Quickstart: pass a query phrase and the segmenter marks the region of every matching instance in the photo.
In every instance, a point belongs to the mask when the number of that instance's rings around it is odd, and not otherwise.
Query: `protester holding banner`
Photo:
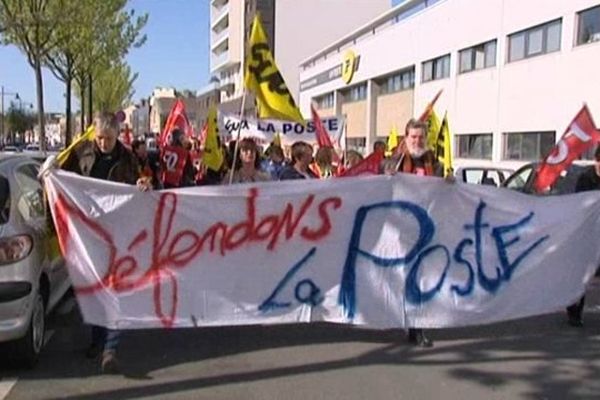
[[[92,178],[130,184],[136,184],[142,190],[147,190],[151,188],[149,179],[138,179],[138,165],[135,156],[118,140],[119,124],[113,113],[103,112],[97,114],[94,120],[95,134],[94,141],[83,141],[71,151],[67,159],[63,165],[62,169]],[[86,353],[87,358],[95,358],[102,353],[101,368],[103,372],[114,373],[118,371],[118,363],[116,355],[117,347],[120,340],[120,331],[108,329],[103,327],[93,325],[92,330],[92,342]]]
[[[600,144],[595,151],[595,164],[586,168],[586,171],[581,174],[578,178],[575,191],[578,192],[600,190]],[[571,326],[578,327],[583,327],[583,310],[585,302],[585,294],[578,302],[568,307],[567,308],[568,321]]]
[[[234,167],[233,176],[231,179],[231,183],[241,183],[262,182],[271,180],[270,174],[261,170],[260,168],[261,162],[260,157],[260,153],[255,141],[249,138],[245,138],[240,141],[238,148],[239,153]],[[228,184],[230,181],[230,174],[226,174],[222,182],[224,184]]]
[[[401,154],[397,164],[396,170],[400,172],[413,174],[421,176],[443,176],[443,168],[438,161],[431,150],[427,150],[427,125],[423,122],[413,119],[407,123],[405,140],[406,146],[405,151]],[[424,347],[431,347],[434,343],[426,337],[422,329],[409,329],[408,334],[408,338],[411,343]]]
[[[164,188],[175,188],[195,185],[195,177],[196,173],[191,160],[189,152],[185,147],[185,139],[184,132],[177,128],[171,132],[169,145],[165,146],[161,152],[162,181]]]
[[[312,161],[313,148],[307,142],[300,141],[293,144],[291,148],[292,163],[282,170],[279,177],[280,180],[314,179],[318,178],[309,167]]]

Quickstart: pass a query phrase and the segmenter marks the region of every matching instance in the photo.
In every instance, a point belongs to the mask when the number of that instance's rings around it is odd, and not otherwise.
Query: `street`
[[[403,332],[395,330],[380,331],[328,324],[230,327],[194,329],[130,331],[125,335],[120,348],[121,375],[100,375],[97,362],[84,358],[89,332],[82,324],[73,300],[67,300],[50,319],[49,327],[50,336],[37,367],[29,372],[3,365],[0,371],[0,400],[37,399],[287,399],[465,399],[593,399],[600,393],[600,283],[596,280],[588,291],[585,326],[581,329],[568,327],[564,313],[559,313],[481,327],[431,331],[436,346],[430,349],[415,348],[407,344]]]

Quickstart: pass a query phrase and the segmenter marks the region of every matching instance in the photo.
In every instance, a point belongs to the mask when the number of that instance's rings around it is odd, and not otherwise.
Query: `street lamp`
[[[0,115],[2,116],[2,120],[0,124],[0,140],[4,141],[5,139],[5,135],[4,137],[5,131],[4,127],[5,125],[4,102],[4,96],[15,96],[15,100],[21,101],[21,100],[18,93],[16,92],[8,92],[4,90],[4,86],[0,86]]]

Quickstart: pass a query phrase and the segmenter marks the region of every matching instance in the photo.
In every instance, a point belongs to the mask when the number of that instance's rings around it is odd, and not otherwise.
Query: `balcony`
[[[211,11],[211,29],[217,31],[218,31],[218,25],[222,23],[227,16],[228,18],[229,12],[229,5],[227,4],[220,9],[216,9],[212,8]]]
[[[211,34],[211,51],[215,52],[216,53],[222,52],[225,46],[223,45],[227,42],[228,45],[229,31],[230,30],[225,30],[221,32],[217,34],[216,35],[213,31]]]
[[[211,62],[210,66],[211,68],[211,72],[213,72],[223,67],[229,60],[229,52],[224,52],[217,55],[212,52],[211,53]]]

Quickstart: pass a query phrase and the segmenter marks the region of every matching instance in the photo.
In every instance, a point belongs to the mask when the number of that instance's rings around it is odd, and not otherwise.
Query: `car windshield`
[[[9,183],[7,178],[1,175],[0,176],[0,225],[5,224],[9,221],[10,201],[10,196]]]

